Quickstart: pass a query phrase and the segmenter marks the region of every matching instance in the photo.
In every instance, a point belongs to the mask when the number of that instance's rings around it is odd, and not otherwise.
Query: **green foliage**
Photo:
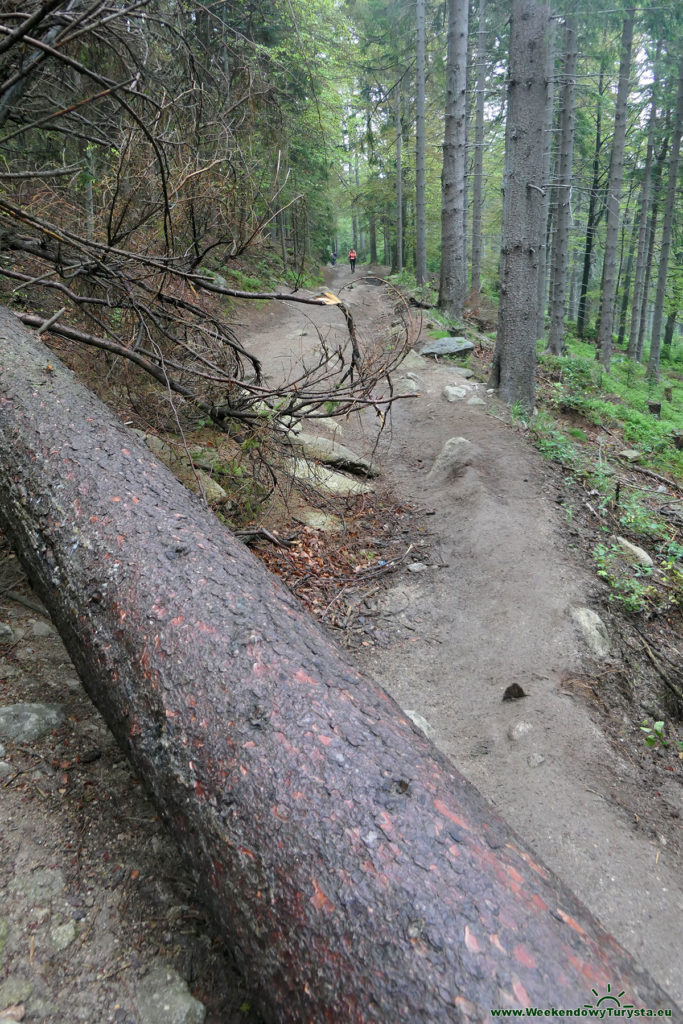
[[[651,748],[659,746],[666,748],[669,746],[669,741],[665,739],[666,723],[662,720],[656,721],[650,726],[646,718],[640,727],[640,731],[645,734],[644,739],[645,744]],[[679,741],[678,746],[679,750],[683,751],[683,741]]]
[[[646,566],[631,566],[626,563],[618,546],[614,543],[599,544],[594,548],[593,556],[597,569],[597,575],[606,581],[610,587],[610,600],[619,604],[623,610],[635,614],[642,613],[652,606],[658,595],[657,588],[649,581],[653,570]]]

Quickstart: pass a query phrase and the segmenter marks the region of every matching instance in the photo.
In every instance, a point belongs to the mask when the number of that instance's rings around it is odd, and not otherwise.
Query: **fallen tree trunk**
[[[666,1007],[672,1003],[428,741],[383,691],[357,673],[261,563],[225,530],[59,361],[8,312],[0,309],[0,525],[14,544],[40,597],[48,607],[89,693],[146,784],[255,991],[269,1021],[439,1024],[446,1021],[484,1021],[497,1007],[579,1008],[612,987],[636,1006]]]

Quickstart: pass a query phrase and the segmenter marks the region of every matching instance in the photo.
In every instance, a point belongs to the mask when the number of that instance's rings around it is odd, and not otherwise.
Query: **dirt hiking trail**
[[[474,385],[447,362],[409,361],[418,395],[396,403],[376,449],[375,413],[342,425],[342,442],[379,462],[382,472],[377,486],[420,511],[422,537],[403,571],[362,607],[365,618],[380,626],[381,645],[369,642],[354,651],[354,659],[411,712],[436,743],[620,941],[679,1003],[683,1003],[683,876],[680,853],[681,779],[664,773],[654,805],[624,740],[623,750],[604,733],[586,701],[583,680],[597,678],[619,662],[619,636],[611,637],[603,592],[569,532],[560,476],[522,436],[503,421],[503,410],[480,383],[468,394],[483,404],[444,400],[443,387]],[[313,323],[327,339],[343,342],[343,322],[333,308],[303,312],[293,304],[285,310],[263,309],[258,328],[245,337],[273,378],[317,341]],[[326,284],[348,303],[362,336],[386,319],[390,294],[359,269],[337,268],[327,271]],[[431,472],[435,460],[451,437],[468,441],[452,469]],[[576,621],[589,608],[599,613],[609,628],[588,641]],[[522,687],[525,698],[502,699],[512,683]],[[396,391],[403,393],[409,380],[399,367]],[[590,644],[603,650],[598,658]]]
[[[606,609],[606,592],[588,564],[580,521],[568,522],[563,472],[543,460],[479,382],[449,365],[413,357],[396,372],[396,391],[415,395],[395,404],[378,443],[374,411],[341,423],[341,442],[380,464],[371,497],[388,516],[376,519],[375,551],[404,551],[401,567],[359,595],[351,657],[383,686],[674,999],[683,1005],[683,876],[680,853],[682,797],[680,762],[645,748],[626,702],[605,698],[628,651],[628,636]],[[55,629],[27,588],[16,560],[0,537],[0,705],[41,703],[52,716],[39,738],[0,741],[0,1024],[12,1019],[59,1024],[263,1024],[232,965],[231,954],[184,877],[172,844],[121,752],[83,690]],[[329,342],[348,342],[339,309],[273,302],[259,307],[243,302],[236,311],[240,340],[263,360],[266,374],[279,382],[320,344],[318,330]],[[361,268],[328,270],[326,284],[349,304],[363,340],[387,330],[395,314],[392,294]],[[454,438],[447,466],[433,466],[447,441]],[[320,420],[309,420],[306,432],[326,434]],[[442,395],[446,385],[461,389],[453,403]],[[2,1016],[8,1005],[20,1007],[10,1019]],[[19,591],[33,608],[7,595]]]

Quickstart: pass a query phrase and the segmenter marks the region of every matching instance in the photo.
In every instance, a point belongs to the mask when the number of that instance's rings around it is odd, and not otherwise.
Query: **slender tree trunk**
[[[396,273],[401,273],[403,269],[403,181],[402,152],[403,132],[401,83],[399,79],[396,88],[396,205],[397,209],[396,220],[396,254],[395,259]]]
[[[678,89],[675,120],[673,129],[669,161],[667,193],[663,219],[663,229],[661,242],[656,295],[654,309],[648,369],[648,376],[652,379],[658,378],[661,344],[661,333],[668,269],[674,222],[681,137],[683,133],[683,55],[678,70]]]
[[[425,0],[417,0],[416,7],[417,48],[416,71],[416,277],[418,285],[424,285],[427,279],[426,234],[426,150],[425,117]]]
[[[678,313],[678,309],[673,311],[669,312],[665,325],[662,346],[662,355],[669,357],[670,353],[676,321]]]
[[[646,159],[641,189],[637,250],[633,289],[633,296],[627,355],[632,360],[637,359],[639,332],[644,290],[649,206],[650,200],[650,188],[654,147],[654,133],[656,121],[656,107],[657,67],[660,47],[658,43],[654,66],[654,77],[648,126]]]
[[[546,84],[546,103],[544,129],[544,149],[543,180],[544,198],[543,221],[546,227],[539,253],[536,338],[543,338],[545,331],[546,293],[547,279],[548,250],[550,233],[550,198],[552,190],[550,185],[553,141],[555,78],[555,45],[554,22],[549,20],[545,76]],[[549,1],[548,6],[549,16],[551,8]]]
[[[621,288],[622,296],[619,323],[619,332],[617,346],[622,348],[626,334],[626,326],[630,297],[633,272],[633,266],[638,232],[636,229],[636,222],[634,221],[630,233],[630,239],[626,265],[625,277],[623,287]]]
[[[561,96],[560,145],[556,194],[558,198],[555,214],[555,228],[552,251],[552,275],[553,281],[548,348],[553,355],[560,355],[564,345],[564,327],[569,266],[570,212],[574,140],[576,74],[578,57],[576,16],[571,15],[566,18],[565,33],[565,54],[563,68],[563,83]]]
[[[667,133],[664,138],[657,157],[652,177],[652,202],[646,237],[646,260],[642,302],[636,351],[636,358],[639,362],[642,358],[648,320],[647,310],[648,310],[651,275],[658,224],[658,217],[661,199],[661,190],[663,171],[668,151],[670,137]],[[667,125],[671,126],[668,112],[667,117]]]
[[[626,119],[635,11],[631,8],[627,12],[623,25],[621,41],[621,53],[609,182],[607,200],[607,218],[604,263],[603,285],[598,342],[598,351],[605,369],[609,372],[612,349],[616,293],[617,254],[620,216],[620,203],[623,174]]]
[[[368,218],[369,231],[370,249],[370,262],[373,264],[377,264],[378,260],[377,247],[377,240],[376,217],[374,211],[369,213]]]
[[[464,214],[466,199],[465,177],[466,167],[466,134],[467,112],[466,75],[469,6],[467,0],[449,0],[448,45],[446,84],[445,132],[442,177],[442,219],[441,266],[439,306],[455,317],[462,317],[467,286],[465,221]]]
[[[475,131],[473,165],[472,210],[471,301],[473,312],[478,313],[481,284],[481,271],[483,247],[482,242],[483,178],[484,122],[486,90],[486,0],[479,0],[479,18],[477,42],[477,65],[475,91]]]
[[[584,337],[588,311],[588,292],[591,272],[594,237],[597,226],[597,217],[596,212],[598,204],[600,183],[600,157],[603,142],[601,128],[605,70],[604,62],[601,62],[598,89],[596,117],[596,136],[593,160],[592,179],[587,220],[583,267],[577,315],[577,333],[580,338]]]
[[[497,339],[491,375],[491,386],[498,388],[501,397],[509,406],[519,402],[528,411],[533,410],[535,391],[536,345],[538,277],[538,253],[543,240],[543,162],[546,95],[545,81],[548,10],[532,0],[513,0],[511,12],[507,101],[506,142],[501,261],[501,288]]]

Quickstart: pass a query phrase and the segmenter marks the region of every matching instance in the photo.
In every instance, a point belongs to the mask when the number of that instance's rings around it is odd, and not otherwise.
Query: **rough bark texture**
[[[481,284],[481,268],[483,248],[482,239],[483,181],[484,118],[486,91],[486,0],[479,0],[479,19],[477,43],[477,56],[475,114],[475,133],[473,167],[472,208],[471,286],[472,306],[474,311],[478,313]]]
[[[153,457],[9,312],[0,309],[0,520],[58,626],[86,688],[146,784],[252,984],[259,990],[266,1019],[275,1022],[369,1022],[425,1024],[484,1021],[495,1007],[574,1007],[592,1001],[591,989],[625,991],[634,1006],[668,1006],[671,1002],[412,724],[385,693],[354,670],[276,580]]]
[[[646,246],[652,165],[654,146],[654,134],[656,123],[656,109],[657,61],[659,57],[659,45],[654,68],[654,76],[648,128],[646,158],[641,189],[636,265],[634,280],[632,311],[627,354],[630,359],[636,359],[637,355],[641,310],[643,301],[646,255]]]
[[[396,125],[397,129],[396,142],[396,246],[395,273],[401,273],[403,269],[403,180],[402,157],[402,135],[403,131],[402,114],[402,103],[401,82],[399,78],[396,88]]]
[[[552,354],[561,355],[564,344],[564,330],[569,263],[570,211],[574,140],[576,77],[578,55],[577,38],[577,21],[575,15],[567,16],[565,28],[565,49],[561,98],[559,167],[556,191],[557,196],[552,254],[552,305],[550,311],[550,325],[548,348]]]
[[[661,332],[669,261],[675,215],[678,170],[681,139],[683,132],[683,56],[678,71],[678,86],[676,111],[669,162],[669,175],[667,193],[663,219],[663,227],[658,272],[658,276],[648,366],[648,376],[658,377],[661,346]]]
[[[603,365],[608,372],[611,359],[616,293],[617,259],[621,194],[623,174],[626,119],[635,11],[631,8],[624,19],[621,41],[621,53],[609,182],[607,200],[607,216],[600,325],[598,339],[598,347]]]
[[[416,27],[417,39],[416,62],[416,236],[416,280],[419,285],[425,284],[427,277],[426,232],[426,143],[425,108],[425,0],[416,0]]]
[[[539,250],[543,244],[544,224],[543,154],[546,99],[545,75],[548,10],[531,0],[517,0],[512,4],[510,47],[501,258],[501,282],[497,339],[491,375],[491,386],[499,388],[501,398],[510,405],[520,402],[529,411],[534,406],[535,385]]]
[[[543,215],[544,232],[539,252],[537,310],[537,320],[536,335],[539,340],[545,336],[545,323],[548,253],[550,232],[549,225],[550,208],[552,148],[552,142],[554,119],[555,71],[555,52],[553,22],[549,20],[552,10],[548,2],[548,30],[546,44],[546,66],[545,71],[546,101],[544,135],[543,179],[542,186],[544,190]]]
[[[448,42],[446,82],[445,132],[442,177],[442,228],[439,306],[458,318],[463,315],[467,283],[465,220],[466,192],[466,126],[467,120],[466,75],[468,45],[468,3],[463,0],[449,0]]]
[[[597,98],[595,148],[594,148],[592,180],[586,226],[586,233],[581,284],[577,316],[577,335],[583,339],[588,315],[588,291],[592,262],[592,254],[597,223],[596,209],[598,204],[600,179],[600,156],[602,145],[601,125],[602,121],[602,98],[604,90],[605,69],[603,60],[600,69]]]

